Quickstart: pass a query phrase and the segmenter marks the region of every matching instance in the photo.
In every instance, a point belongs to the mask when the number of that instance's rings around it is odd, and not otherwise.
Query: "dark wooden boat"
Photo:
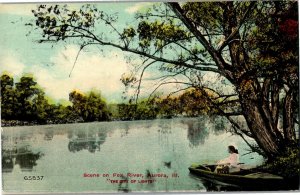
[[[203,165],[195,164],[189,167],[190,172],[196,176],[214,183],[219,184],[238,186],[243,190],[263,190],[261,189],[268,190],[284,190],[285,183],[283,178],[279,176],[268,173],[260,172],[253,169],[242,169],[239,171],[226,174],[214,172],[217,165]]]

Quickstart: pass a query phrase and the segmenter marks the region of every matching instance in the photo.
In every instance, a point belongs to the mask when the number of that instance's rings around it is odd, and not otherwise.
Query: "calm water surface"
[[[212,163],[227,156],[227,145],[236,144],[241,154],[247,153],[249,149],[241,138],[219,130],[228,128],[222,123],[214,123],[205,118],[199,118],[169,119],[146,121],[118,122],[84,123],[76,124],[2,128],[2,155],[3,189],[7,192],[94,192],[143,191],[207,191],[207,185],[202,181],[189,174],[188,168],[193,162]],[[244,156],[240,155],[240,161],[252,165],[260,164],[263,158],[255,153]],[[147,175],[156,173],[166,174],[168,178],[155,177],[153,183],[130,183],[132,179],[139,180],[148,180]],[[125,176],[129,173],[143,174],[142,178],[113,177],[113,173],[119,173]],[[24,180],[24,176],[43,176],[43,180],[39,181]],[[101,177],[88,178],[83,177],[83,173],[99,173]],[[130,182],[121,184],[111,182],[110,180],[127,180]],[[102,173],[109,174],[109,177],[102,177]],[[177,173],[178,177],[172,177],[172,173]]]

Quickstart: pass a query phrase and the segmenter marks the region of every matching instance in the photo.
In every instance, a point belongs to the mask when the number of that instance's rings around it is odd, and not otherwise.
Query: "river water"
[[[2,137],[2,159],[3,191],[8,192],[108,192],[129,191],[133,192],[142,191],[172,191],[185,191],[201,192],[210,190],[206,183],[190,174],[188,168],[194,162],[207,163],[213,163],[228,156],[227,146],[232,144],[238,147],[240,154],[240,161],[252,166],[262,163],[263,158],[255,153],[242,156],[250,150],[240,137],[224,131],[229,128],[223,120],[212,121],[205,117],[198,118],[184,118],[153,120],[149,121],[107,122],[53,125],[18,127],[9,127],[3,128]],[[95,177],[83,177],[91,174]]]

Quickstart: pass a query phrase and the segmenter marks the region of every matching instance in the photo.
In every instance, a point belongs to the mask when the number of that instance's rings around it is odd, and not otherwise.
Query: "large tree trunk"
[[[288,143],[286,144],[291,144],[295,142],[296,137],[294,129],[294,125],[293,110],[293,102],[294,100],[293,91],[291,88],[287,93],[285,98],[284,100],[283,119],[283,126],[285,141]]]
[[[272,158],[280,154],[284,150],[281,136],[275,132],[279,132],[276,125],[273,124],[273,119],[271,114],[267,114],[260,96],[255,89],[255,82],[251,80],[247,80],[240,83],[238,86],[239,95],[242,108],[247,124],[259,147],[263,150],[265,154],[268,158]]]
[[[274,157],[281,153],[284,149],[283,144],[283,138],[278,129],[276,121],[278,116],[275,103],[277,103],[275,96],[273,108],[275,109],[270,108],[269,95],[271,80],[267,79],[264,87],[261,87],[257,79],[252,79],[245,74],[249,69],[249,59],[243,46],[240,41],[233,41],[228,44],[233,68],[233,73],[236,87],[238,90],[240,101],[245,119],[250,130],[260,148],[261,148],[269,159]],[[224,20],[226,25],[224,25],[225,36],[230,38],[234,33],[234,39],[241,40],[240,34],[234,31],[239,28],[235,12],[234,6],[232,2],[226,2],[224,8]]]
[[[189,19],[178,3],[168,3],[174,12],[183,22],[186,26],[195,36],[199,41],[209,52],[216,63],[219,69],[225,77],[235,85],[238,93],[243,115],[246,120],[247,124],[252,136],[268,158],[271,159],[282,154],[286,149],[287,144],[286,137],[293,139],[294,128],[292,124],[293,123],[292,102],[293,98],[292,95],[286,97],[285,102],[285,116],[284,120],[286,120],[285,127],[285,138],[278,129],[279,105],[279,99],[280,87],[274,83],[273,79],[266,78],[263,86],[260,86],[259,79],[259,75],[252,71],[255,67],[252,66],[253,62],[251,62],[243,43],[241,36],[239,33],[241,27],[240,23],[245,19],[255,5],[255,2],[251,3],[243,15],[238,19],[234,3],[229,1],[219,3],[223,10],[223,32],[226,40],[220,45],[219,50],[215,50],[206,40]],[[226,46],[228,45],[231,64],[227,64],[222,57],[220,51]]]

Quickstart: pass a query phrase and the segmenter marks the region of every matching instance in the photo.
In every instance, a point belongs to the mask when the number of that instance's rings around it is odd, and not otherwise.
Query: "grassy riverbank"
[[[287,185],[288,189],[293,190],[299,190],[299,184],[300,170],[299,155],[300,151],[299,146],[292,146],[294,147],[290,147],[284,155],[275,158],[275,159],[268,161],[262,165],[258,167],[258,169],[264,172],[268,172],[274,174],[279,175],[285,178]]]

